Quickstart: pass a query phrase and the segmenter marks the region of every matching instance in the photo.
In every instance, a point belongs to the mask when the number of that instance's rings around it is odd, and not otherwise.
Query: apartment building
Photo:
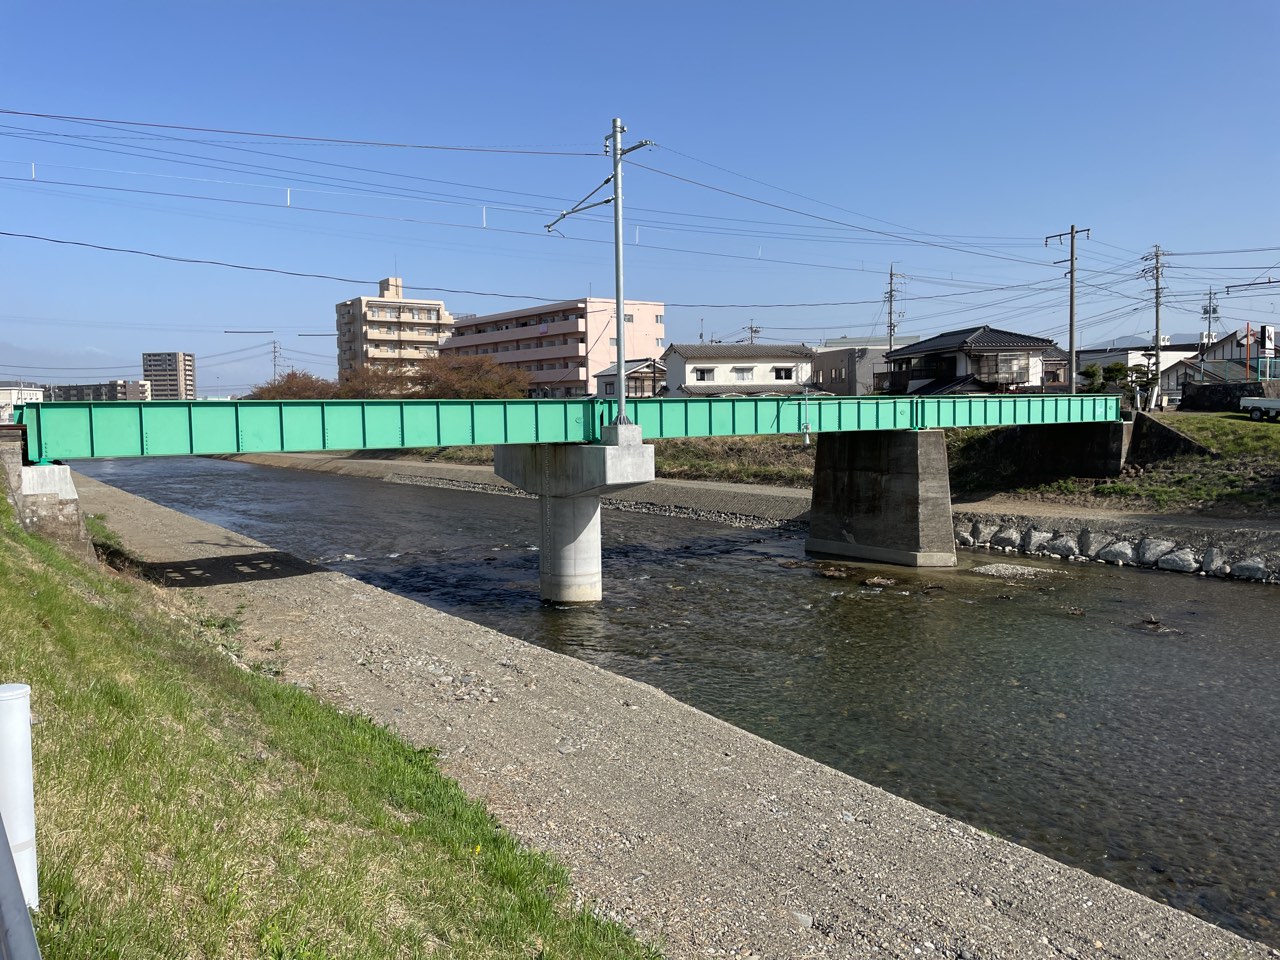
[[[146,380],[135,381],[113,380],[101,383],[48,385],[44,389],[44,399],[48,401],[66,402],[70,401],[77,402],[149,401],[153,399],[152,385]]]
[[[163,400],[196,400],[196,374],[194,354],[175,352],[148,352],[142,354],[143,379],[150,382],[151,395],[146,399]]]
[[[424,361],[437,355],[442,344],[448,339],[453,328],[454,320],[440,300],[408,299],[403,296],[403,280],[397,276],[379,281],[379,294],[375,297],[359,297],[335,304],[336,318],[339,380],[345,379],[358,370],[368,367],[385,371],[409,374]]]
[[[617,360],[617,329],[615,300],[588,297],[491,315],[455,318],[452,338],[440,349],[443,355],[487,356],[499,364],[515,366],[530,376],[529,396],[555,398],[588,396],[592,393],[596,377]],[[662,350],[664,339],[664,303],[626,300],[624,304],[625,349],[630,356],[653,356]]]

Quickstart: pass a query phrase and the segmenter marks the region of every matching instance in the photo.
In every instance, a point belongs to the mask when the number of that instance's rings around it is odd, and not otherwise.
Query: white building
[[[674,344],[668,347],[661,358],[666,365],[668,396],[715,396],[782,395],[800,393],[812,382],[815,352],[805,345],[721,344]]]
[[[37,384],[20,381],[0,381],[0,424],[10,424],[14,422],[14,406],[42,402],[44,397],[44,388]]]

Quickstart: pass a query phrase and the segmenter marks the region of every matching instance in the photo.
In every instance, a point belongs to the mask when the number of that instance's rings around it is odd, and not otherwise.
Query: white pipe
[[[0,688],[0,811],[26,903],[33,910],[38,909],[38,892],[35,838],[35,821],[31,746],[30,687],[24,684],[2,684]]]

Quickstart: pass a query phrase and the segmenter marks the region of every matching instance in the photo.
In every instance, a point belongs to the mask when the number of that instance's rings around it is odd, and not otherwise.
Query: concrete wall
[[[96,555],[85,525],[78,497],[71,476],[69,467],[62,465],[27,466],[22,463],[22,431],[12,428],[0,429],[0,486],[14,508],[18,521],[27,532],[53,541],[75,556],[89,563],[96,563]]]
[[[1236,381],[1221,383],[1184,383],[1179,410],[1212,412],[1217,411],[1235,411],[1239,409],[1239,400],[1243,397],[1261,397],[1280,398],[1280,381],[1266,380],[1262,381]]]

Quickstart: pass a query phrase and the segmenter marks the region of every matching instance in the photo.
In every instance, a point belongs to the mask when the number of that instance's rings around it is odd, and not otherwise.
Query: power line
[[[0,114],[94,124],[122,124],[127,126],[258,138],[313,143],[407,149],[528,155],[595,157],[599,154],[584,152],[571,152],[493,147],[405,143],[335,138],[263,132],[244,131],[139,121],[39,113],[0,108]]]
[[[860,225],[852,224],[750,196],[671,173],[634,161],[633,166],[689,184],[747,201],[798,215],[912,243],[1011,262],[1041,266],[1047,266],[1041,262],[1023,258],[1011,257],[993,253],[978,249],[968,249],[962,246],[951,245],[897,234]]]

